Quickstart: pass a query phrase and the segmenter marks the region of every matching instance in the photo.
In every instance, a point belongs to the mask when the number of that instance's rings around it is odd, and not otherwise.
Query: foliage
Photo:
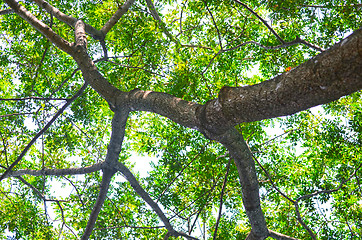
[[[162,24],[154,19],[144,0],[134,2],[130,9],[109,32],[106,38],[109,60],[103,59],[104,53],[99,42],[88,37],[88,52],[99,70],[108,81],[123,91],[130,91],[136,88],[165,93],[202,104],[216,97],[223,86],[241,86],[257,84],[297,66],[318,53],[315,49],[301,44],[275,49],[265,49],[255,44],[242,44],[249,41],[254,41],[268,47],[280,45],[280,41],[258,18],[245,8],[230,0],[224,1],[157,1],[155,6],[167,30],[176,38],[170,39],[162,28]],[[241,124],[236,127],[243,135],[261,166],[257,165],[262,205],[268,226],[278,232],[302,239],[311,237],[298,221],[293,203],[281,195],[276,188],[292,199],[302,198],[299,202],[299,209],[304,221],[320,239],[362,239],[362,169],[362,94],[358,92],[326,105],[281,118]],[[135,169],[128,158],[135,154],[153,157],[152,168],[147,177],[137,177],[141,184],[160,205],[176,229],[204,239],[212,239],[214,235],[223,183],[229,159],[227,151],[219,144],[204,137],[201,133],[181,126],[166,118],[150,113],[132,112],[127,123],[126,134],[120,158],[135,174],[143,169]],[[30,141],[83,84],[83,79],[77,65],[70,56],[60,50],[15,13],[0,15],[0,138],[1,142],[0,165],[4,170],[15,160]],[[0,238],[6,239],[9,232],[17,239],[77,239],[81,236],[98,195],[101,178],[100,171],[78,176],[44,176],[3,179],[0,186]],[[89,166],[104,160],[111,133],[111,111],[106,101],[91,88],[87,89],[36,142],[13,170],[26,169],[60,169]],[[293,41],[298,37],[326,50],[361,25],[361,5],[357,0],[341,1],[264,1],[252,0],[244,3],[267,21],[285,42]],[[112,179],[110,188],[90,239],[161,239],[166,233],[162,222],[119,173]],[[241,190],[236,167],[231,164],[223,200],[223,209],[216,239],[245,239],[250,230],[242,203]],[[48,1],[63,12],[100,29],[124,1],[62,1]],[[22,1],[24,6],[61,36],[71,42],[75,41],[72,28],[44,11],[31,1]],[[334,189],[339,190],[304,198],[307,194]],[[8,9],[3,2],[0,9]]]

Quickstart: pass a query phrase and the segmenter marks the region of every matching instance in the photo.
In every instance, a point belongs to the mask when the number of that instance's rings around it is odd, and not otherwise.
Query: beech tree
[[[361,98],[362,80],[362,5],[358,0],[341,1],[282,1],[200,0],[170,1],[100,0],[84,1],[4,0],[1,5],[0,70],[0,135],[1,139],[0,232],[2,239],[159,239],[302,239],[362,239],[362,152],[362,102]],[[129,159],[132,155],[152,157],[151,169],[145,178]]]

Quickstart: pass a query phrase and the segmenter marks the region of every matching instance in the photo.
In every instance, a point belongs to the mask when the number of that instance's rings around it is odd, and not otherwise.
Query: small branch
[[[299,128],[294,128],[296,129],[291,129],[284,132],[283,133],[276,136],[262,143],[257,147],[260,147],[266,145],[267,145],[271,142],[278,138],[282,137],[284,135],[288,134],[297,130]]]
[[[208,194],[200,207],[197,212],[197,214],[193,223],[189,230],[189,234],[190,233],[193,231],[193,227],[194,228],[199,217],[199,216],[207,203],[208,203],[207,198],[208,200],[210,196],[213,191],[218,184],[218,183],[220,179],[221,178],[217,179],[214,183],[212,187],[208,192]]]
[[[61,101],[67,101],[70,99],[64,98],[59,98],[43,97],[26,97],[22,98],[0,98],[0,101],[18,101],[35,100],[43,100],[50,101],[48,100]]]
[[[167,31],[166,25],[161,19],[158,13],[155,8],[154,4],[153,4],[152,0],[146,0],[147,5],[153,17],[159,24],[161,29],[169,39],[177,44],[180,42],[176,40],[168,30]]]
[[[362,167],[362,164],[361,164],[348,179],[341,182],[337,188],[330,190],[326,190],[318,191],[314,193],[302,196],[298,198],[297,199],[296,201],[304,200],[304,199],[312,197],[318,195],[326,193],[327,194],[338,191],[340,188],[352,178],[356,175],[357,171]]]
[[[4,10],[0,10],[0,16],[2,15],[11,14],[9,13],[14,13],[14,10],[12,9],[6,9]]]
[[[53,6],[46,1],[42,0],[33,0],[37,5],[46,11],[50,14],[54,16],[59,20],[74,28],[75,28],[75,25],[78,20],[77,18],[67,15],[62,12],[58,9]],[[96,29],[92,26],[88,24],[85,24],[85,31],[92,36],[93,39],[97,40],[104,39],[105,36],[104,36],[102,32]]]
[[[18,164],[25,155],[30,148],[41,135],[50,127],[53,123],[64,111],[68,106],[82,94],[87,87],[89,83],[85,83],[72,98],[69,99],[66,104],[63,105],[63,106],[53,117],[44,127],[44,128],[39,131],[28,144],[21,153],[18,157],[7,169],[0,177],[0,181],[5,178],[8,173]]]
[[[64,176],[62,177],[67,180],[73,187],[76,191],[78,197],[83,207],[84,205],[85,207],[85,204],[82,199],[77,187],[70,179]]]
[[[210,195],[215,188],[217,186],[218,182],[219,179],[218,179],[209,190],[205,192],[201,195],[186,206],[182,209],[177,212],[171,217],[170,216],[170,220],[176,217],[177,216],[184,219],[182,216],[180,216],[181,213],[196,202],[197,201],[203,197],[207,194],[209,194],[204,198],[207,199],[208,199]],[[206,201],[207,200],[203,201],[206,202]]]
[[[238,0],[234,0],[236,3],[244,7],[245,8],[260,20],[272,33],[283,45],[285,42],[273,29],[269,24],[254,11],[245,4],[241,2]]]
[[[199,155],[203,153],[206,148],[210,143],[209,141],[202,149],[189,163],[185,165],[177,175],[177,176],[172,179],[171,181],[163,191],[157,199],[156,202],[160,201],[159,200],[163,195],[175,181],[183,172],[190,164],[196,160]]]
[[[109,31],[118,21],[128,10],[133,4],[136,1],[134,0],[129,0],[125,2],[116,12],[105,24],[100,31],[102,32],[105,37]]]
[[[32,189],[33,192],[40,198],[45,201],[46,201],[46,198],[44,196],[38,189],[28,182],[23,178],[19,176],[20,177],[17,177],[21,182],[27,186]]]
[[[320,52],[324,51],[325,50],[317,46],[311,44],[297,37],[296,40],[290,41],[291,42],[286,42],[282,44],[274,46],[266,46],[259,43],[255,41],[248,41],[240,44],[234,47],[230,47],[232,48],[222,50],[221,52],[231,51],[241,47],[249,44],[253,44],[258,46],[262,48],[267,50],[271,50],[289,47],[298,44],[303,44],[316,50]]]
[[[258,46],[262,48],[267,50],[271,50],[289,47],[295,45],[299,44],[303,44],[311,48],[320,52],[322,52],[325,50],[324,49],[310,43],[297,37],[296,40],[291,41],[289,42],[285,42],[282,44],[274,46],[266,46],[259,43],[255,41],[249,41],[245,42],[233,47],[226,49],[221,49],[213,56],[209,62],[209,63],[205,68],[202,73],[203,74],[205,73],[212,63],[217,56],[225,52],[234,50],[249,44],[253,44]]]
[[[295,210],[297,217],[298,222],[304,227],[309,234],[313,240],[316,240],[316,237],[312,230],[311,230],[303,220],[300,214],[298,202],[296,202],[298,201],[294,202]]]
[[[185,44],[181,44],[181,47],[196,48],[200,48],[210,50],[214,50],[210,47],[198,45],[193,45]]]
[[[116,162],[114,166],[117,170],[121,172],[127,180],[138,195],[154,210],[161,220],[165,225],[165,228],[169,231],[171,235],[176,237],[181,236],[188,237],[186,238],[193,239],[198,239],[193,237],[192,237],[180,232],[177,232],[172,226],[169,220],[165,215],[159,206],[149,195],[142,187],[139,183],[135,177],[131,172],[125,165],[120,162]]]
[[[208,3],[204,1],[205,6],[207,10],[210,15],[212,20],[217,32],[219,41],[219,46],[220,44],[221,49],[223,49],[221,36],[215,20],[212,13],[208,7],[207,4]]]
[[[273,188],[285,198],[289,201],[293,203],[293,205],[296,201],[292,199],[289,197],[278,188],[272,179],[270,175],[266,169],[265,169],[254,155],[254,154],[251,153],[253,158],[254,160],[264,172],[272,185]],[[250,148],[249,147],[248,145],[248,147],[250,151],[251,152]]]
[[[213,239],[216,240],[217,236],[217,233],[219,224],[221,217],[223,202],[223,198],[227,182],[227,180],[230,168],[231,161],[231,157],[228,162],[225,175],[223,184],[222,189],[220,196],[219,212],[215,227]]]
[[[77,168],[57,169],[49,169],[35,170],[27,169],[14,171],[10,171],[4,178],[15,177],[24,176],[22,175],[41,176],[58,176],[73,175],[77,175],[90,173],[95,172],[101,170],[104,164],[105,163],[99,163],[86,167]]]
[[[299,240],[299,239],[288,236],[271,230],[269,230],[269,237],[279,240]]]
[[[168,218],[166,217],[161,209],[156,202],[154,202],[147,192],[146,192],[138,182],[134,175],[131,172],[125,165],[120,162],[117,162],[116,169],[122,173],[127,180],[138,195],[154,210],[164,224],[167,229],[168,230],[172,232],[176,232],[175,231],[171,225]]]
[[[98,231],[107,230],[123,228],[140,229],[154,229],[165,228],[165,226],[153,226],[155,227],[150,226],[146,227],[140,226],[130,226],[127,225],[123,226],[117,226],[101,228],[95,228],[94,231]]]
[[[116,65],[127,68],[136,69],[142,70],[146,72],[148,72],[155,75],[162,77],[167,77],[164,75],[162,75],[158,73],[151,71],[141,67],[135,66],[125,65],[115,62],[111,61],[107,61],[109,62]]]
[[[77,235],[76,235],[72,229],[67,225],[65,220],[64,211],[60,203],[60,201],[56,201],[57,204],[61,212],[61,214],[63,225],[65,225],[72,233],[75,237],[75,239],[78,239]],[[60,231],[60,233],[59,236],[61,233]]]
[[[351,4],[349,5],[336,5],[331,7],[336,8],[350,7],[354,7],[358,8],[362,7],[362,4]],[[316,5],[304,5],[300,6],[296,6],[299,8],[303,7],[310,8],[331,8],[330,6]]]
[[[34,112],[29,112],[31,113],[14,113],[10,114],[0,115],[0,118],[7,117],[15,116],[26,115],[34,114]]]

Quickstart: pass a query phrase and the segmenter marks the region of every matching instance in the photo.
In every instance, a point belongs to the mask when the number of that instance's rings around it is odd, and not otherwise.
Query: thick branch
[[[41,135],[50,127],[53,123],[64,111],[68,106],[82,94],[89,84],[85,83],[72,98],[69,99],[66,104],[63,105],[63,106],[53,117],[44,127],[44,128],[39,131],[28,144],[21,153],[18,157],[5,172],[1,175],[0,180],[0,181],[5,178],[8,173],[12,170],[14,166],[18,164],[25,155],[30,148]]]
[[[87,40],[85,30],[85,24],[83,21],[79,20],[77,21],[76,21],[74,29],[75,39],[75,43],[76,47],[81,47],[85,49],[87,49]]]
[[[91,214],[88,221],[87,226],[85,230],[81,239],[85,240],[89,239],[100,211],[106,198],[108,190],[112,176],[116,173],[114,166],[118,161],[125,133],[126,122],[127,122],[129,112],[128,109],[116,109],[115,113],[112,120],[112,129],[111,138],[107,150],[107,154],[104,163],[103,172],[103,176],[99,194]]]
[[[255,85],[244,87],[225,87],[220,90],[219,97],[208,102],[203,108],[199,109],[199,117],[205,128],[214,133],[223,132],[230,127],[242,122],[250,122],[265,119],[289,115],[322,104],[327,103],[362,89],[362,29],[358,29],[351,35],[336,45],[297,67],[270,80]]]
[[[101,73],[100,73],[92,60],[87,53],[86,48],[77,48],[77,50],[73,56],[79,67],[83,75],[84,80],[90,84],[92,88],[96,91],[107,101],[109,105],[113,108],[120,105],[125,105],[129,102],[127,101],[128,94],[119,90],[105,79]]]
[[[240,135],[236,129],[232,128],[221,136],[215,136],[215,140],[223,144],[228,150],[237,168],[242,189],[242,194],[243,204],[245,208],[246,213],[249,219],[252,229],[247,239],[253,240],[254,239],[265,239],[269,234],[269,233],[261,207],[260,203],[259,190],[258,180],[256,175],[255,164],[251,153],[241,134]]]
[[[75,25],[78,20],[77,18],[67,15],[62,12],[58,9],[53,6],[46,1],[42,0],[32,0],[38,5],[45,10],[50,14],[54,16],[59,20],[74,28],[75,28]],[[85,31],[89,34],[95,39],[97,40],[104,39],[104,36],[102,32],[96,29],[90,25],[89,24],[85,24]]]
[[[14,0],[4,0],[4,2],[8,4],[14,11],[16,13],[30,24],[37,30],[58,47],[62,50],[69,54],[73,53],[72,52],[72,49],[70,43],[65,40],[54,32],[51,28],[38,19],[32,14],[24,7]]]
[[[200,124],[196,116],[196,111],[201,105],[191,102],[185,101],[181,99],[165,93],[156,92],[148,91],[144,91],[137,89],[129,93],[131,111],[146,111],[156,113],[166,117],[184,126],[196,129],[199,129]]]

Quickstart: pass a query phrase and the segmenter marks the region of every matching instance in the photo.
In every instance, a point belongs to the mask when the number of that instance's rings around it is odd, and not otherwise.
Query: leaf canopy
[[[239,87],[257,84],[293,69],[318,54],[320,50],[329,48],[360,27],[362,22],[361,4],[358,0],[338,1],[257,1],[188,1],[157,1],[151,9],[147,0],[136,1],[105,36],[108,59],[100,42],[87,35],[87,52],[104,78],[121,91],[142,90],[160,92],[200,104],[216,98],[224,86]],[[248,123],[241,123],[234,127],[243,135],[255,158],[262,207],[268,228],[299,239],[313,238],[298,218],[312,231],[317,239],[362,239],[362,154],[362,107],[361,92],[355,92],[336,101],[289,116]],[[126,165],[136,176],[140,184],[161,207],[175,229],[201,239],[245,239],[251,229],[244,207],[237,166],[229,162],[230,156],[226,148],[215,141],[207,139],[203,134],[157,114],[134,111],[129,116],[119,161]],[[0,165],[2,173],[15,161],[27,145],[85,83],[77,62],[15,13],[0,14]],[[2,179],[0,187],[0,239],[12,236],[16,239],[80,239],[97,200],[102,178],[100,171],[93,171],[86,174],[23,176]],[[93,87],[88,87],[52,124],[35,142],[12,171],[27,169],[33,170],[83,168],[102,162],[106,157],[112,130],[112,108]],[[164,224],[120,172],[110,180],[110,185],[90,238],[95,239],[161,239],[167,232]],[[68,15],[82,20],[96,29],[101,29],[113,15],[126,2],[122,0],[66,1],[48,1],[53,6]],[[31,1],[21,1],[23,6],[65,40],[74,42],[74,29]],[[133,155],[152,157],[151,168],[147,177],[139,177],[139,171],[129,159]],[[223,201],[222,215],[218,223],[220,195]],[[0,3],[0,13],[10,7],[6,4]],[[309,44],[291,44],[300,38]],[[224,188],[225,175],[228,180]],[[153,11],[158,13],[159,21]]]

